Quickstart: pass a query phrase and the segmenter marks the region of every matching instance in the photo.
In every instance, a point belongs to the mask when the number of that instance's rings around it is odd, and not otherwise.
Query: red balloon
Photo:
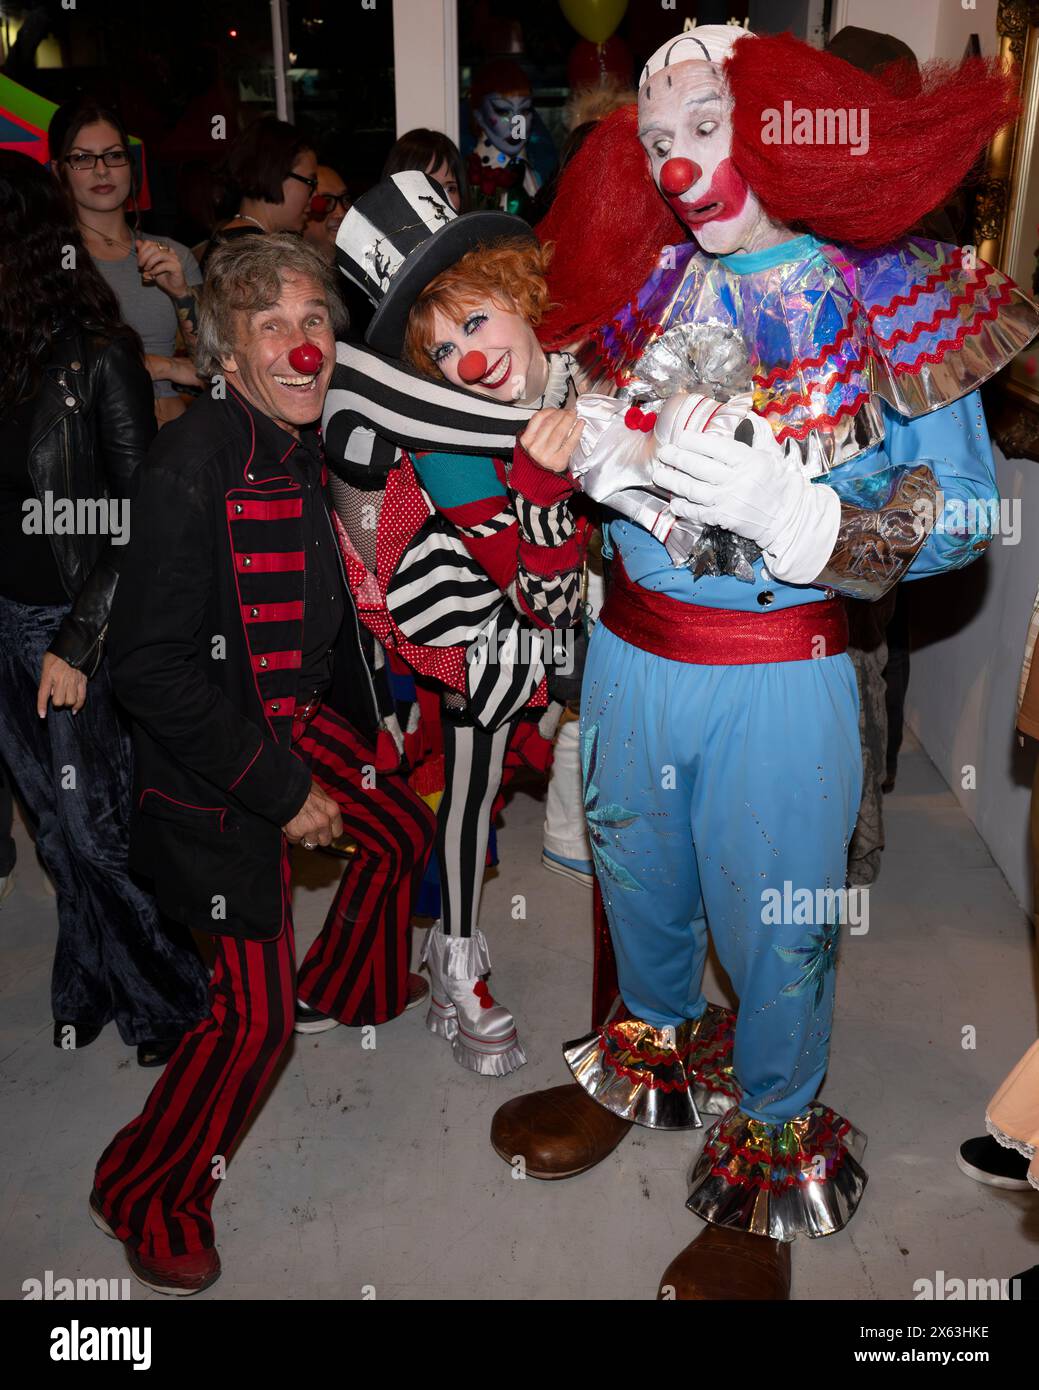
[[[660,179],[661,187],[665,193],[673,196],[681,194],[694,185],[701,175],[702,170],[688,158],[669,158],[661,168]]]
[[[291,367],[300,374],[313,374],[320,370],[323,363],[323,354],[319,347],[309,342],[304,342],[293,348],[288,355],[288,360]]]
[[[583,39],[574,46],[567,63],[567,79],[571,89],[600,86],[610,77],[625,85],[632,83],[633,65],[631,52],[626,43],[618,35],[613,35],[600,45]]]
[[[480,380],[487,373],[488,363],[485,354],[478,350],[471,350],[461,357],[458,368],[460,379],[467,384],[471,384]]]

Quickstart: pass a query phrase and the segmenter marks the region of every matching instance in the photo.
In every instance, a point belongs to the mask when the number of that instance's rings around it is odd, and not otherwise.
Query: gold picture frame
[[[1022,110],[1018,120],[998,134],[990,146],[985,175],[978,192],[975,215],[975,236],[978,258],[998,267],[1034,298],[1039,284],[1039,0],[1000,0],[997,18],[1000,62],[1018,75]],[[1039,461],[1039,345],[1033,342],[997,377],[987,402],[991,436],[1009,458],[1027,457]]]

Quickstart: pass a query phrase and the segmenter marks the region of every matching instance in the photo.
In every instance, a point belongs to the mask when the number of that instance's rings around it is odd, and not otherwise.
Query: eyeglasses
[[[317,193],[312,197],[309,206],[309,213],[312,218],[322,219],[328,216],[336,206],[341,206],[344,213],[348,210],[351,204],[348,192],[343,194]]]
[[[125,167],[130,161],[129,153],[123,148],[105,150],[102,154],[84,151],[77,151],[65,156],[65,162],[75,171],[93,170],[100,159],[107,168]]]
[[[318,181],[316,177],[308,177],[300,175],[294,172],[290,171],[287,177],[295,179],[307,185],[310,189],[312,195],[316,192],[318,185]]]

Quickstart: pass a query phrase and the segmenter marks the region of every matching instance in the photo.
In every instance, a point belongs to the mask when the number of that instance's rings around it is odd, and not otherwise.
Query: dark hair
[[[58,182],[41,164],[19,152],[0,149],[0,390],[0,417],[35,391],[50,343],[69,323],[107,338],[123,336],[141,344],[132,330],[122,323],[118,299],[97,270],[82,242],[69,199]]]
[[[407,132],[398,139],[390,151],[383,168],[381,178],[385,179],[396,173],[414,170],[426,172],[446,163],[458,183],[461,202],[460,212],[468,211],[469,192],[464,163],[458,148],[445,133],[425,128],[417,128]]]
[[[228,153],[226,164],[227,173],[238,195],[279,204],[284,201],[283,184],[300,154],[314,149],[313,143],[294,126],[271,115],[263,115],[253,122],[237,137]]]
[[[67,192],[71,192],[65,158],[76,143],[79,133],[85,126],[100,122],[108,123],[115,129],[121,142],[131,156],[130,163],[131,195],[136,201],[137,175],[133,162],[129,137],[121,117],[114,109],[103,106],[89,98],[78,98],[61,106],[55,111],[48,128],[48,147],[53,170]]]

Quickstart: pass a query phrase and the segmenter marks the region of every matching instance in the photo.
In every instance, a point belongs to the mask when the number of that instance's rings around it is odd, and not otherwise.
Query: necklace
[[[235,215],[237,219],[251,222],[255,224],[262,232],[267,233],[267,229],[258,219],[239,210]]]
[[[85,223],[80,218],[80,225],[100,237],[106,246],[113,246],[117,245],[126,247],[127,250],[132,250],[133,246],[133,242],[124,242],[116,238],[111,237],[98,229],[90,225]]]

